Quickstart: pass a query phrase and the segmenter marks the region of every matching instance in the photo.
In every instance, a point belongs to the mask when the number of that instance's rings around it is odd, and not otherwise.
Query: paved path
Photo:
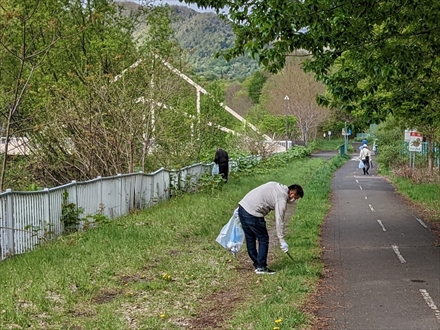
[[[348,162],[336,172],[332,185],[332,208],[323,226],[322,241],[325,273],[317,300],[321,307],[317,313],[321,321],[320,329],[380,330],[385,329],[411,330],[440,329],[440,247],[438,247],[438,238],[420,216],[415,213],[395,191],[394,187],[384,179],[376,175],[376,168],[370,170],[370,175],[363,175],[356,159]]]

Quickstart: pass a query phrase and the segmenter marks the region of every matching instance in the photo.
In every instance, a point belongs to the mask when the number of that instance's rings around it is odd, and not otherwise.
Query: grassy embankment
[[[308,294],[312,294],[323,269],[320,259],[321,250],[319,244],[320,225],[330,207],[329,197],[332,172],[346,160],[334,157],[331,161],[306,158],[248,176],[233,179],[219,191],[185,195],[86,232],[65,236],[36,250],[0,263],[0,328],[65,329],[182,329],[189,328],[208,329],[216,324],[225,329],[301,329],[311,322],[311,316],[301,310]],[[277,246],[270,246],[270,266],[278,273],[271,276],[258,276],[253,273],[245,251],[241,251],[236,259],[214,241],[221,228],[229,219],[238,202],[249,190],[267,181],[276,181],[286,184],[298,183],[304,186],[305,198],[297,203],[296,210],[287,227],[287,239],[294,262],[287,258]],[[274,226],[273,216],[268,218],[269,229]]]

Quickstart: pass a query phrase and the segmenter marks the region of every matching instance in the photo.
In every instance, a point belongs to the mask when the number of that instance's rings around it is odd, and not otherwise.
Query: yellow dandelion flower
[[[165,314],[161,314],[160,317],[161,318],[163,319],[167,316]]]
[[[278,319],[274,321],[276,322],[275,323],[279,324],[280,323],[282,322],[282,319]]]
[[[277,326],[272,329],[274,330],[280,330],[280,327]]]

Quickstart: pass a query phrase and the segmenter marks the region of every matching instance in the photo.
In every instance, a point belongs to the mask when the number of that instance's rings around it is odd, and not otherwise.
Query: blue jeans
[[[255,268],[262,268],[267,267],[267,259],[269,244],[269,237],[264,217],[256,217],[250,214],[243,208],[239,206],[238,214],[245,236],[248,254],[252,261]],[[257,250],[257,246],[256,241],[258,241],[258,252]]]

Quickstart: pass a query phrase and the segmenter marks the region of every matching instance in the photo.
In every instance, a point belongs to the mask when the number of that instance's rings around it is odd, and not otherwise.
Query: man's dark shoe
[[[256,274],[275,274],[276,272],[266,267],[262,268],[257,268],[255,271]]]

